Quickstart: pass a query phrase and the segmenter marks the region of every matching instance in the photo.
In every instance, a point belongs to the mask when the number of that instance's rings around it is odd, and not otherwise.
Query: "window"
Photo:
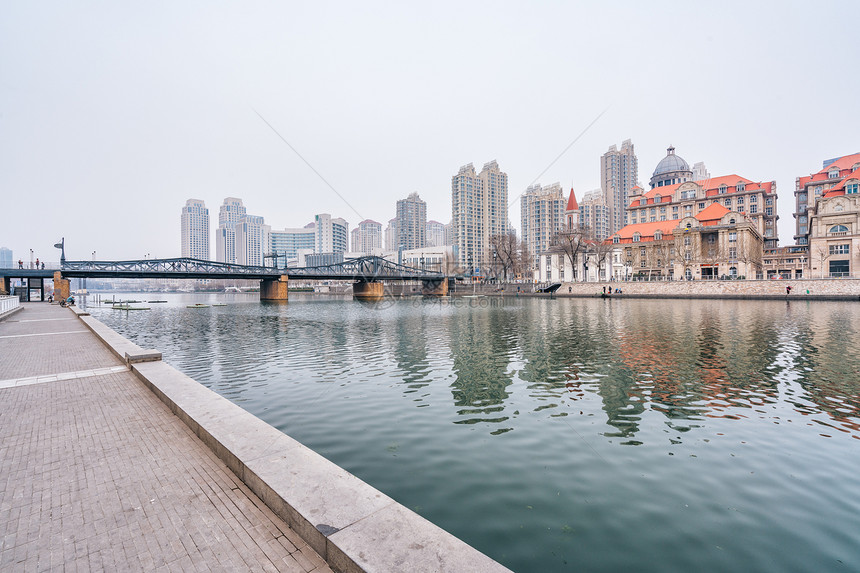
[[[732,217],[729,221],[729,224],[733,224],[732,225],[736,224],[736,220],[733,218]]]
[[[632,237],[633,242],[640,242],[641,236],[639,232],[637,232],[633,234],[633,239]]]
[[[858,194],[859,191],[860,193],[860,184],[856,183],[850,183],[846,185],[845,190],[846,194]]]
[[[640,261],[640,267],[644,267],[646,266],[646,262],[644,258],[643,257]]]
[[[838,178],[839,174],[839,173],[838,169],[831,169],[828,173],[828,178],[833,179]]]
[[[844,225],[834,225],[829,229],[828,234],[835,235],[839,234],[843,235],[848,233],[848,227]]]
[[[692,190],[688,190],[682,191],[681,196],[681,200],[695,199],[695,190],[690,189]]]
[[[699,209],[701,210],[705,208],[705,204],[704,202],[700,202],[699,205]]]
[[[726,198],[724,201],[725,206],[727,207],[731,207],[732,203],[732,202],[731,198]]]
[[[689,246],[691,244],[691,240],[689,236],[685,236],[684,239],[684,244],[685,246]]]
[[[730,247],[729,250],[729,260],[733,262],[737,260],[737,248],[735,247]]]
[[[673,215],[677,215],[677,214],[679,210],[677,205],[672,207],[672,211]]]
[[[807,199],[807,194],[805,193],[800,193],[798,196],[798,202],[801,203],[806,203]]]
[[[729,235],[729,242],[736,242],[737,240],[737,233],[735,232],[731,232],[727,235]]]
[[[801,224],[806,224],[808,220],[806,215],[802,215],[798,218],[798,222]]]
[[[750,198],[750,203],[757,203],[757,201],[758,195],[751,195]]]
[[[767,207],[766,206],[765,211],[766,216],[772,216],[773,214],[773,207]]]
[[[652,207],[650,210],[650,215],[654,216],[656,213],[656,208]]]
[[[767,198],[765,204],[768,206],[772,206],[773,204],[773,199],[774,198],[771,197]]]
[[[850,251],[850,244],[837,244],[835,245],[829,245],[829,254],[831,255],[848,254]]]
[[[723,184],[719,186],[718,191],[719,194],[725,194],[727,190],[727,186],[724,184]]]
[[[646,253],[646,249],[645,247],[641,247],[640,250],[640,257],[645,257]]]
[[[831,260],[829,265],[830,269],[830,277],[845,277],[849,276],[849,260]]]
[[[757,205],[753,204],[754,205],[750,205],[750,212],[751,214],[755,214],[758,212]]]
[[[640,205],[646,205],[647,203],[647,198],[644,197],[640,199]]]
[[[738,182],[737,185],[737,192],[743,192],[745,189],[745,183],[742,182]]]
[[[616,244],[620,243],[620,237],[618,236],[614,236],[612,239],[612,241],[615,245]]]
[[[734,278],[735,278],[738,276],[738,272],[736,267],[732,266],[729,270],[729,275]]]
[[[689,250],[687,250],[684,257],[686,261],[690,261],[691,259],[691,251]]]
[[[658,231],[655,232],[654,236],[654,240],[662,240],[662,232],[658,230]]]

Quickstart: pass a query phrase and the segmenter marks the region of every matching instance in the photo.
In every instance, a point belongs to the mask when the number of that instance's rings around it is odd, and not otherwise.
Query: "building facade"
[[[445,237],[445,226],[443,223],[433,220],[427,221],[426,230],[426,241],[428,247],[439,247],[446,246]]]
[[[693,172],[685,160],[679,156],[675,154],[675,148],[671,145],[667,150],[667,155],[659,162],[652,175],[650,182],[651,190],[652,188],[678,184],[689,181],[694,180]],[[704,170],[704,164],[696,164],[701,166]]]
[[[814,209],[816,200],[824,196],[828,191],[841,183],[844,179],[857,171],[860,166],[860,153],[857,153],[823,161],[822,169],[810,175],[796,178],[795,194],[795,211],[793,215],[795,220],[795,232],[794,236],[795,244],[799,246],[808,246],[810,232],[809,209]]]
[[[13,251],[3,246],[0,250],[0,268],[14,268],[13,261]]]
[[[216,261],[227,263],[236,263],[235,234],[235,226],[247,213],[241,199],[231,197],[227,197],[224,201],[219,210],[218,227],[215,234],[216,257]]]
[[[315,251],[318,253],[343,253],[348,251],[348,224],[343,218],[332,218],[330,214],[324,213],[315,216]]]
[[[358,225],[352,232],[352,251],[366,254],[370,254],[381,249],[383,245],[382,224],[376,221],[366,219],[358,224]]]
[[[521,197],[521,214],[522,236],[528,247],[533,259],[533,268],[537,268],[537,260],[538,254],[547,250],[556,234],[566,225],[565,213],[568,202],[565,198],[561,185],[557,182],[543,188],[540,184],[534,184],[528,187]]]
[[[481,172],[477,174],[472,163],[461,167],[458,173],[452,177],[452,209],[453,243],[458,254],[458,264],[463,268],[480,273],[489,267],[489,254],[490,236],[509,234],[508,209],[508,175],[501,171],[496,161],[485,163]]]
[[[759,234],[764,238],[764,248],[774,248],[778,247],[777,223],[778,219],[776,185],[775,181],[767,182],[755,182],[737,175],[728,175],[697,182],[691,181],[659,185],[647,192],[637,187],[631,191],[631,201],[628,207],[628,219],[630,224],[647,223],[675,220],[686,217],[694,217],[715,203],[743,214],[754,223]],[[679,172],[675,171],[667,181],[678,178]]]
[[[236,259],[235,263],[239,265],[256,266],[263,266],[265,256],[270,249],[270,227],[266,225],[263,216],[245,215],[234,227]]]
[[[298,254],[300,250],[308,250],[312,252],[315,246],[316,238],[314,228],[289,228],[281,230],[271,230],[269,237],[269,247],[267,251],[269,262],[274,263],[277,261],[277,266],[282,268],[298,258]]]
[[[384,233],[384,247],[386,251],[397,251],[398,248],[399,236],[397,228],[397,220],[396,219],[390,219]]]
[[[398,233],[398,249],[418,249],[426,246],[426,228],[427,224],[426,209],[426,202],[420,199],[418,193],[411,193],[406,199],[398,200],[396,207],[396,225]]]
[[[860,155],[841,158],[825,168],[831,170],[830,176],[838,169],[842,178],[819,196],[807,211],[809,219],[809,229],[808,240],[810,268],[809,278],[830,278],[851,277],[860,278]]]
[[[580,226],[591,230],[590,232],[594,239],[600,241],[606,240],[610,236],[609,225],[609,210],[606,204],[602,191],[598,189],[584,194],[579,204],[579,216]]]
[[[182,209],[181,220],[181,256],[204,260],[210,260],[210,227],[209,212],[205,205],[204,201],[197,199],[188,199]]]
[[[628,203],[628,191],[638,184],[638,160],[631,140],[624,140],[619,150],[615,145],[610,146],[607,152],[600,158],[601,182],[601,189],[608,212],[608,233],[613,233],[625,225],[625,209]]]

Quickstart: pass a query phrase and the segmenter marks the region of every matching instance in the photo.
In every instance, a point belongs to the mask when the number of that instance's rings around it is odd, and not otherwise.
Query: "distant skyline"
[[[535,4],[443,2],[416,6],[380,3],[181,2],[49,2],[8,4],[0,21],[0,247],[12,248],[15,259],[59,260],[53,244],[65,236],[68,259],[125,259],[180,256],[180,211],[188,198],[203,199],[213,216],[225,197],[237,197],[275,229],[302,227],[321,212],[344,218],[353,229],[363,219],[387,221],[396,215],[396,201],[416,191],[427,204],[427,220],[451,220],[451,179],[463,164],[496,161],[509,178],[510,221],[520,231],[519,196],[530,184],[574,186],[578,197],[600,186],[600,155],[628,138],[634,143],[643,186],[671,144],[690,165],[703,160],[713,177],[735,173],[755,181],[777,181],[780,245],[792,244],[794,178],[820,170],[822,160],[860,151],[854,22],[860,21],[860,2],[691,2],[539,3]]]

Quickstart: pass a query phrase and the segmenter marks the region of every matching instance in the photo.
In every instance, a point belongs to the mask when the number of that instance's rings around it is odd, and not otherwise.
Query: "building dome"
[[[690,168],[687,162],[681,157],[676,155],[674,147],[670,146],[667,150],[667,156],[659,162],[652,176],[678,171],[689,171]]]
[[[652,175],[650,183],[652,189],[656,187],[660,187],[692,180],[692,172],[687,162],[682,158],[676,155],[674,146],[670,146],[667,150],[667,155],[658,164]]]

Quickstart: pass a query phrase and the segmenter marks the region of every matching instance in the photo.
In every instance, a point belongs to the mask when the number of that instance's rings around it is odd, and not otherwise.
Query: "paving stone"
[[[50,376],[50,380],[0,389],[0,570],[132,571],[331,571],[309,547],[233,475],[227,467],[130,371],[101,371],[124,363],[90,332],[75,333],[83,327],[69,310],[41,303],[24,303],[24,310],[0,323],[0,380]],[[62,374],[92,372],[89,377],[58,376]]]

